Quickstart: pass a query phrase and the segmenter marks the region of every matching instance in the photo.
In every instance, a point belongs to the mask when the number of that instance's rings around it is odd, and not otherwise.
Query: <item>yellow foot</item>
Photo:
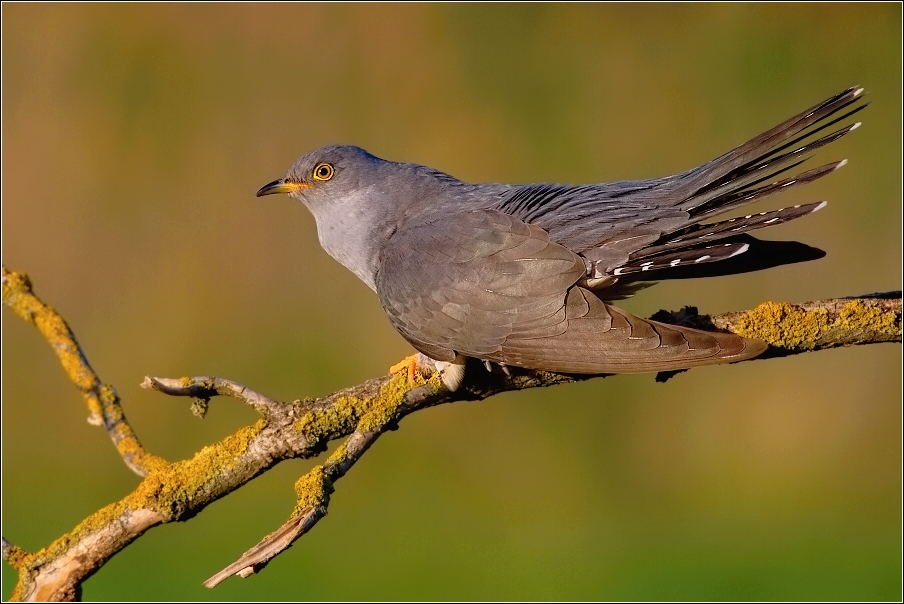
[[[402,370],[407,370],[408,381],[410,385],[414,385],[417,368],[419,354],[415,353],[399,362],[389,368],[389,373],[393,374]]]

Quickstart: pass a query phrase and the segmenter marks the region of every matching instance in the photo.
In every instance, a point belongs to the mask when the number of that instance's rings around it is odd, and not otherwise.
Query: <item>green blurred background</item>
[[[389,326],[374,295],[318,248],[313,221],[301,205],[281,197],[254,199],[258,187],[283,175],[295,158],[326,143],[355,143],[384,158],[428,164],[466,180],[592,182],[666,175],[700,164],[851,84],[870,90],[862,129],[819,153],[820,163],[850,157],[850,165],[832,176],[759,205],[760,210],[829,198],[830,206],[815,216],[770,230],[765,238],[798,239],[828,251],[826,259],[747,275],[661,284],[625,304],[641,316],[694,303],[705,313],[744,309],[766,300],[800,301],[901,288],[901,5],[221,5],[2,5],[3,263],[31,275],[38,293],[65,315],[101,378],[117,387],[133,425],[149,449],[175,461],[255,420],[254,413],[231,400],[216,400],[204,422],[190,416],[187,403],[138,389],[143,376],[221,375],[282,399],[322,395],[379,374],[411,350]],[[901,595],[901,345],[877,345],[732,366],[700,368],[660,385],[649,375],[619,377],[422,411],[381,440],[338,486],[327,518],[258,576],[207,590],[200,583],[283,522],[294,505],[292,484],[314,461],[288,461],[184,523],[154,528],[112,560],[84,585],[87,600],[316,599],[592,599],[897,600]],[[86,409],[35,330],[3,310],[3,535],[33,551],[137,485],[101,430],[86,425]],[[16,574],[4,564],[2,596],[9,597]]]

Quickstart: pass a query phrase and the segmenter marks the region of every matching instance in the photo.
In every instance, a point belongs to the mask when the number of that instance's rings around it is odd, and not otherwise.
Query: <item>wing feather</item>
[[[543,229],[490,209],[449,214],[397,232],[383,251],[376,290],[393,325],[414,347],[436,360],[451,361],[457,353],[509,365],[573,373],[603,373],[659,371],[745,359],[761,352],[765,345],[730,334],[715,334],[657,323],[639,318],[603,302],[590,291],[575,285],[587,272],[584,262],[579,255],[552,241]]]
[[[565,326],[564,298],[567,290],[586,273],[583,260],[571,251],[551,241],[544,230],[501,212],[490,210],[476,210],[442,216],[397,232],[383,250],[377,281],[377,292],[392,324],[416,348],[435,359],[451,361],[457,353],[482,358],[498,355],[505,340],[512,335],[539,338],[561,333]]]

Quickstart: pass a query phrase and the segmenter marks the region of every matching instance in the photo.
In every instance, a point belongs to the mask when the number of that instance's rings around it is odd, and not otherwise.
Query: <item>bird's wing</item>
[[[644,320],[602,302],[591,292],[575,285],[585,274],[584,260],[566,248],[550,241],[545,230],[495,210],[478,210],[451,214],[398,231],[383,250],[376,290],[393,325],[414,347],[436,360],[451,361],[456,353],[510,365],[573,373],[613,373],[673,370],[704,364],[729,362],[757,355],[765,345],[730,334],[711,333]]]
[[[567,373],[637,373],[680,370],[696,366],[734,362],[755,357],[767,349],[763,341],[746,339],[730,333],[709,332],[666,324],[640,318],[602,301],[591,291],[575,285],[568,293],[566,300],[566,329],[559,334],[539,340],[528,338],[511,338],[504,343],[501,353],[507,364]]]
[[[393,325],[415,348],[437,360],[451,361],[457,353],[482,358],[498,355],[504,342],[514,336],[540,336],[556,334],[565,329],[564,299],[568,288],[584,276],[586,269],[582,259],[564,247],[550,241],[545,231],[506,214],[491,210],[475,210],[443,215],[427,222],[407,227],[395,233],[382,251],[376,286],[381,302]]]

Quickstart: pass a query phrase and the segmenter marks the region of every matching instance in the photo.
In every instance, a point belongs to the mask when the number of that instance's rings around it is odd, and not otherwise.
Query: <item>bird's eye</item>
[[[314,168],[313,173],[313,178],[317,180],[324,181],[330,180],[333,176],[335,172],[333,166],[327,163],[320,163]]]

